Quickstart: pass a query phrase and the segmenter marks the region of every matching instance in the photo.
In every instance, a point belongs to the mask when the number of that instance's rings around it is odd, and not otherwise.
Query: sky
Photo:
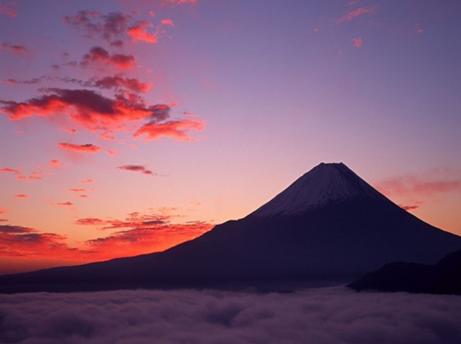
[[[355,0],[310,1],[255,0],[249,1],[199,0],[26,1],[0,0],[0,274],[66,264],[74,264],[162,250],[200,235],[216,224],[246,216],[320,162],[342,162],[402,207],[429,223],[461,236],[461,82],[461,45],[460,2],[455,0],[438,1],[396,0],[379,1]]]

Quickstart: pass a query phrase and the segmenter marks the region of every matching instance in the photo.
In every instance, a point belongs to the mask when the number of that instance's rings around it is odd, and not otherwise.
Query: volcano
[[[198,238],[181,244],[162,252],[76,266],[55,268],[0,277],[0,292],[104,290],[126,288],[171,288],[252,286],[289,283],[299,284],[323,281],[349,281],[392,261],[433,264],[447,254],[461,248],[461,237],[431,226],[402,209],[373,188],[342,163],[322,163],[302,176],[276,197],[244,218],[223,223]]]

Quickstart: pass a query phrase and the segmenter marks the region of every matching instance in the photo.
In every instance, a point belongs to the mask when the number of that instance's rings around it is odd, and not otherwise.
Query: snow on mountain
[[[344,201],[358,198],[363,199],[386,199],[358,176],[343,163],[321,163],[311,170],[299,178],[285,190],[270,201],[251,214],[252,216],[267,217],[277,215],[291,215],[303,213],[307,210],[320,207],[331,203]]]

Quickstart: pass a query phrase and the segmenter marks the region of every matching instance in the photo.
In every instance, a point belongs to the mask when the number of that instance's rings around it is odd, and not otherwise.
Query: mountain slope
[[[316,281],[323,280],[350,280],[392,261],[402,261],[432,264],[449,252],[461,248],[461,238],[428,225],[394,204],[374,189],[343,164],[320,164],[300,178],[275,198],[243,219],[224,223],[198,238],[182,244],[163,252],[73,267],[58,268],[0,277],[0,292],[47,290],[90,290],[123,288],[245,286],[275,283]]]
[[[457,294],[461,295],[461,276],[459,272],[461,271],[461,250],[450,254],[441,260],[435,265],[427,265],[423,264],[398,262],[387,264],[378,270],[369,273],[348,285],[349,287],[358,291],[365,290],[392,291],[390,292],[401,291],[423,293],[446,294]]]

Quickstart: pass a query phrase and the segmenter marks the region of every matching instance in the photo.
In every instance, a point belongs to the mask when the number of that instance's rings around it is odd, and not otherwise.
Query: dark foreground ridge
[[[350,284],[349,287],[358,291],[366,290],[387,291],[393,292],[402,291],[417,293],[448,294],[456,294],[461,295],[461,250],[448,255],[435,265],[428,265],[413,263],[407,263],[399,262],[387,264],[378,270],[367,274],[365,276]]]
[[[220,224],[200,237],[162,252],[78,266],[56,268],[5,276],[0,276],[0,292],[57,291],[69,291],[150,288],[199,288],[222,287],[229,288],[293,285],[303,286],[324,281],[350,281],[393,261],[414,262],[422,264],[433,264],[448,253],[461,248],[461,238],[429,225],[403,210],[374,189],[343,164],[326,164],[322,163],[301,177],[276,197],[245,218]]]

